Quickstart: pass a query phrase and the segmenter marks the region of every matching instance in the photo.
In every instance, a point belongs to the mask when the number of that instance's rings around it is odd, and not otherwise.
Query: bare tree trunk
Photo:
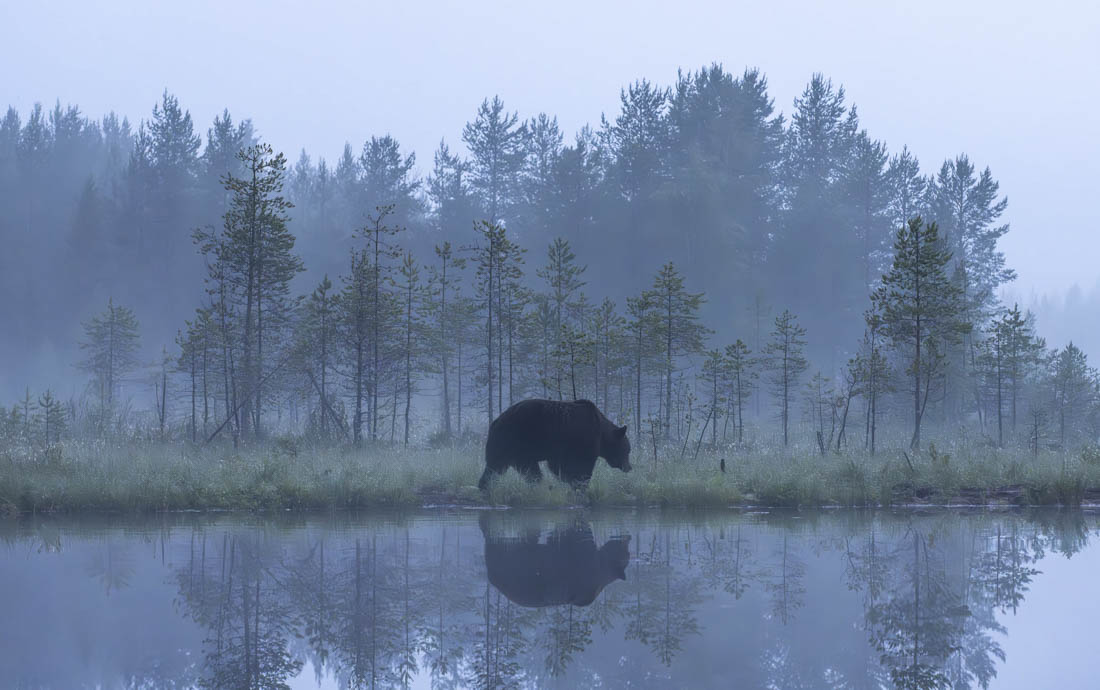
[[[191,404],[190,427],[192,444],[196,442],[197,428],[197,402],[196,398],[197,394],[197,374],[196,370],[197,364],[196,359],[197,357],[193,341],[190,345],[190,369],[191,391]]]

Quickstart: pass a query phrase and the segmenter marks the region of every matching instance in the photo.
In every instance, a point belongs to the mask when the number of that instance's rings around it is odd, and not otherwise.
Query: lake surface
[[[169,515],[134,521],[106,518],[9,520],[0,524],[0,688],[44,688],[655,687],[836,688],[1097,687],[1094,624],[1100,616],[1098,514],[1076,510],[698,513],[469,511],[454,509],[398,515],[318,516]]]

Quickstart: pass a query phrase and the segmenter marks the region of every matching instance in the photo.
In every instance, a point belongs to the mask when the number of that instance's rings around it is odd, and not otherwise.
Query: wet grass
[[[984,504],[1071,505],[1100,502],[1100,464],[1095,453],[1042,453],[1037,457],[1022,451],[958,447],[915,454],[890,449],[873,457],[863,454],[818,454],[811,449],[701,452],[697,458],[680,459],[675,449],[652,458],[635,458],[635,470],[627,475],[600,463],[588,489],[578,491],[551,478],[532,486],[511,471],[493,485],[487,498],[475,488],[482,466],[478,449],[309,449],[287,440],[239,451],[227,447],[197,448],[183,443],[76,441],[47,448],[0,448],[0,516],[32,512],[211,510],[313,510],[436,505],[715,507],[748,505],[786,507]],[[719,471],[719,457],[726,457],[726,472]]]

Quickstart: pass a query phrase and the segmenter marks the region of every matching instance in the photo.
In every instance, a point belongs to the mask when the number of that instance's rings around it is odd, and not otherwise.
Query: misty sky
[[[1097,225],[1093,204],[1100,172],[1100,77],[1100,9],[1091,3],[934,0],[919,2],[712,2],[411,2],[251,1],[53,0],[44,3],[0,3],[0,45],[4,46],[0,99],[25,113],[35,101],[75,103],[95,118],[112,109],[135,120],[146,117],[165,87],[178,96],[203,133],[223,106],[236,117],[252,117],[260,134],[294,161],[301,146],[334,161],[346,139],[358,150],[368,136],[389,133],[417,153],[420,172],[425,172],[441,136],[457,148],[461,129],[483,97],[498,94],[524,118],[542,111],[557,115],[566,133],[618,111],[618,89],[638,77],[672,85],[678,67],[693,69],[717,61],[735,73],[754,65],[767,75],[777,109],[789,114],[794,98],[816,70],[843,84],[873,137],[884,139],[893,152],[908,144],[927,171],[963,151],[978,165],[989,165],[1010,201],[1007,219],[1014,227],[1002,245],[1020,277],[1009,295],[1029,303],[1032,292],[1059,292],[1076,283],[1089,290],[1099,281]]]

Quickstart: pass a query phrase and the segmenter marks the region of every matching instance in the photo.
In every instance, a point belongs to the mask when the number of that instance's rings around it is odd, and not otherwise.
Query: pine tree
[[[596,402],[603,409],[611,409],[610,390],[612,372],[621,370],[625,363],[625,319],[617,312],[615,303],[606,297],[601,304],[595,309],[591,319],[592,348],[596,395]],[[626,416],[626,410],[620,410],[620,417]]]
[[[159,436],[162,440],[166,438],[166,431],[168,416],[168,376],[171,360],[166,347],[162,345],[162,351],[159,366],[159,371],[154,374],[154,406],[157,416]]]
[[[198,195],[197,177],[200,167],[198,153],[201,146],[201,136],[195,132],[190,113],[181,106],[177,98],[165,91],[153,110],[151,119],[141,125],[147,129],[147,159],[144,170],[134,171],[145,176],[144,223],[149,230],[143,233],[142,249],[150,254],[145,263],[154,272],[166,292],[171,306],[182,309],[190,306],[189,293],[181,288],[197,278],[194,264],[182,259],[188,253],[189,227],[193,227],[194,201]]]
[[[487,410],[489,423],[494,419],[494,342],[500,329],[499,277],[509,241],[502,226],[484,220],[475,224],[475,230],[479,236],[479,243],[472,248],[476,269],[476,286],[479,302],[479,307],[485,315]]]
[[[997,199],[998,185],[987,168],[979,176],[967,156],[961,155],[952,160],[945,161],[928,191],[931,209],[941,229],[941,237],[953,258],[952,276],[960,286],[964,309],[964,318],[975,327],[958,345],[947,347],[948,379],[956,383],[945,397],[947,406],[953,411],[963,411],[960,393],[966,388],[960,383],[967,382],[974,392],[975,408],[984,425],[984,406],[981,399],[981,379],[978,359],[980,334],[989,329],[997,310],[996,290],[1004,283],[1014,279],[1015,272],[1005,267],[1004,255],[997,247],[997,241],[1010,230],[1008,224],[997,224],[1007,205],[1007,199]]]
[[[1100,375],[1088,364],[1087,356],[1071,342],[1066,347],[1051,354],[1048,378],[1048,384],[1053,393],[1052,400],[1053,415],[1058,421],[1059,444],[1063,450],[1067,449],[1067,442],[1075,439],[1082,435],[1095,438],[1094,429],[1086,429],[1086,421],[1093,412],[1098,399],[1100,383]]]
[[[398,142],[392,137],[387,135],[382,137],[373,137],[364,144],[359,160],[359,166],[361,190],[360,199],[365,208],[385,207],[390,209],[391,225],[407,227],[420,212],[420,204],[418,193],[421,184],[414,174],[416,158],[414,153],[402,156]]]
[[[109,276],[111,253],[110,241],[106,233],[105,223],[107,219],[105,208],[105,201],[101,196],[93,176],[89,176],[84,185],[79,198],[72,228],[68,240],[68,248],[72,256],[71,261],[80,268],[81,285],[88,293],[104,284]]]
[[[545,282],[547,292],[538,298],[546,306],[547,312],[542,319],[541,345],[544,373],[544,390],[547,378],[554,382],[560,400],[562,397],[562,382],[565,369],[563,356],[572,348],[560,338],[572,338],[577,335],[578,294],[585,284],[582,277],[587,267],[576,263],[576,258],[567,240],[557,236],[547,248],[547,263],[535,272]]]
[[[1016,433],[1018,401],[1022,384],[1029,373],[1039,361],[1045,342],[1035,335],[1034,316],[1030,312],[1022,313],[1016,303],[1012,308],[1005,311],[993,325],[996,362],[997,390],[998,424],[999,442],[1003,444],[1002,419],[1003,404],[1002,395],[1007,392],[1009,405],[1012,434]],[[1007,384],[1007,391],[1003,390]]]
[[[815,428],[815,432],[820,452],[824,456],[826,449],[832,446],[832,442],[836,429],[836,406],[837,396],[836,391],[831,381],[819,372],[815,372],[805,389],[805,400],[810,419]],[[825,437],[826,417],[829,421],[829,435]]]
[[[702,293],[690,293],[685,290],[683,278],[670,261],[659,271],[649,292],[657,315],[655,323],[655,334],[660,340],[664,358],[665,398],[664,417],[665,433],[669,434],[671,430],[672,396],[672,378],[677,359],[682,356],[698,353],[702,349],[703,341],[710,331],[698,321],[698,310],[705,301]]]
[[[215,217],[221,217],[228,207],[231,196],[222,183],[224,177],[231,174],[241,178],[245,172],[237,153],[256,143],[252,123],[248,119],[236,124],[226,108],[220,115],[216,116],[211,127],[207,131],[207,142],[201,158],[202,178],[210,209]]]
[[[23,183],[22,203],[25,222],[24,227],[29,236],[40,216],[42,180],[45,173],[52,145],[52,138],[40,103],[35,103],[20,134],[16,149],[16,166],[19,178]]]
[[[227,301],[238,311],[241,360],[240,375],[240,395],[236,405],[242,409],[240,434],[262,436],[262,407],[264,400],[264,384],[269,374],[264,349],[281,344],[279,337],[289,323],[294,301],[289,295],[290,282],[304,267],[294,252],[295,239],[287,226],[290,203],[282,195],[285,174],[285,156],[274,153],[268,144],[258,144],[237,153],[245,174],[241,178],[229,173],[224,179],[225,189],[233,195],[225,215],[222,232],[196,231],[195,239],[203,253],[207,255],[211,279],[225,287]]]
[[[476,299],[457,292],[452,302],[451,313],[453,317],[453,337],[451,341],[454,345],[454,374],[456,394],[455,399],[455,432],[461,436],[464,431],[463,421],[464,403],[464,386],[468,373],[472,370],[469,361],[478,348],[478,305]]]
[[[370,362],[367,389],[370,396],[370,437],[372,441],[378,439],[378,425],[380,420],[379,399],[382,384],[384,347],[389,338],[388,326],[394,323],[386,318],[388,310],[392,308],[392,296],[385,290],[393,269],[391,261],[400,255],[400,249],[393,240],[404,228],[390,223],[389,218],[394,210],[392,206],[376,207],[374,214],[368,214],[367,223],[356,231],[365,242],[365,253],[358,258],[368,261],[362,268],[371,274],[365,285],[369,292],[369,328]]]
[[[1006,268],[1003,252],[997,248],[997,241],[1009,231],[1008,224],[997,224],[1007,207],[1007,198],[997,199],[999,188],[988,167],[976,176],[974,166],[966,155],[961,155],[952,160],[945,161],[930,190],[933,208],[942,239],[957,265],[963,269],[966,279],[963,298],[977,309],[977,313],[971,316],[971,322],[980,324],[991,315],[996,299],[996,290],[1004,283],[1014,279],[1016,272]]]
[[[406,252],[398,269],[399,279],[397,287],[401,303],[402,335],[401,353],[404,361],[404,392],[405,396],[403,445],[407,448],[409,444],[411,408],[415,382],[415,373],[419,368],[420,354],[420,342],[422,326],[421,316],[422,288],[420,281],[420,268],[410,252]]]
[[[595,225],[597,206],[602,197],[606,168],[606,153],[591,128],[585,125],[575,137],[573,145],[564,147],[559,155],[555,172],[555,207],[552,215],[557,218],[562,231],[578,237]]]
[[[428,318],[433,324],[430,331],[434,336],[429,338],[433,355],[438,361],[438,367],[442,380],[442,432],[446,440],[452,437],[451,380],[454,355],[458,338],[462,337],[454,303],[460,299],[461,272],[465,267],[466,260],[455,255],[449,241],[435,247],[437,263],[429,268],[427,307]]]
[[[36,426],[41,429],[43,443],[47,445],[58,442],[66,430],[66,416],[64,406],[48,389],[39,398],[37,405],[36,420]]]
[[[725,361],[725,385],[728,392],[727,397],[733,406],[730,416],[736,423],[738,444],[743,443],[743,433],[744,429],[743,412],[745,404],[755,387],[755,380],[758,375],[756,371],[756,363],[751,356],[751,351],[743,341],[739,339],[732,344],[727,346],[724,353]]]
[[[576,315],[577,305],[575,296],[586,284],[582,277],[588,266],[577,264],[575,255],[567,239],[557,236],[547,248],[547,263],[536,271],[536,275],[544,280],[548,290],[547,295],[553,311],[552,327],[555,333],[560,332],[562,325],[567,322],[576,323]]]
[[[442,141],[434,156],[434,167],[427,180],[426,191],[432,206],[434,225],[434,229],[442,238],[465,232],[479,215],[479,202],[470,184],[471,175],[469,170],[470,164],[452,152]]]
[[[517,195],[517,186],[524,161],[524,144],[526,137],[526,126],[519,123],[517,113],[508,113],[499,97],[494,97],[491,102],[487,99],[480,105],[475,120],[464,126],[462,138],[471,152],[472,185],[480,199],[490,224],[502,223],[508,216]]]
[[[841,414],[839,429],[837,433],[835,446],[836,452],[840,452],[842,445],[846,443],[847,424],[853,398],[860,394],[862,379],[862,368],[859,362],[859,353],[856,357],[850,358],[844,372],[840,392],[836,400],[837,405],[843,405],[843,410]]]
[[[365,419],[364,404],[369,404],[372,320],[371,299],[376,273],[372,268],[369,254],[366,249],[351,252],[349,273],[343,280],[344,287],[337,298],[336,303],[341,340],[349,356],[348,371],[347,375],[353,399],[354,410],[352,425],[352,440],[356,447],[361,446]]]
[[[556,118],[542,113],[525,124],[527,135],[524,142],[525,159],[521,185],[523,204],[523,225],[536,241],[551,236],[556,229],[561,227],[560,214],[561,205],[558,198],[562,192],[558,178],[559,164],[563,149],[563,137]]]
[[[359,161],[348,142],[344,147],[332,175],[332,183],[334,202],[334,210],[333,225],[341,228],[358,227],[367,221],[367,215],[371,208],[366,205],[361,184]]]
[[[912,381],[914,419],[911,448],[919,450],[921,423],[934,384],[943,371],[944,363],[943,343],[956,342],[969,326],[962,320],[962,294],[959,286],[952,282],[946,273],[952,254],[944,247],[935,223],[925,224],[918,215],[898,231],[895,241],[893,264],[873,298],[877,310],[881,313],[885,332],[908,360],[907,372]]]
[[[891,158],[886,177],[890,188],[889,217],[891,227],[899,228],[907,224],[908,220],[923,213],[929,181],[921,173],[918,159],[904,146],[902,151]]]
[[[886,148],[882,142],[871,140],[866,131],[862,130],[854,138],[848,160],[843,173],[841,185],[846,215],[854,232],[862,269],[865,292],[871,292],[874,283],[885,269],[885,258],[888,254],[890,239],[889,205],[891,193]]]
[[[777,176],[783,130],[782,117],[774,117],[773,101],[766,95],[766,79],[755,70],[747,70],[739,78],[715,64],[692,73],[679,75],[668,106],[671,145],[667,153],[670,169],[670,190],[678,201],[674,208],[682,232],[668,235],[667,242],[685,249],[686,272],[693,275],[727,270],[731,289],[711,295],[714,300],[725,300],[746,291],[760,279],[755,260],[763,257],[776,204]]]
[[[309,380],[310,388],[318,399],[319,431],[325,439],[343,423],[333,406],[334,397],[330,391],[331,377],[337,364],[341,358],[337,347],[339,323],[338,295],[334,292],[332,283],[326,274],[302,306],[302,313],[297,326],[298,334],[298,364]]]
[[[604,121],[604,136],[614,154],[615,164],[615,183],[622,198],[630,204],[650,198],[667,178],[666,152],[670,143],[668,122],[666,114],[670,92],[642,79],[620,92],[621,112],[613,125]]]
[[[500,304],[501,329],[500,333],[506,341],[498,344],[498,382],[502,385],[504,363],[500,358],[507,352],[506,362],[508,374],[508,404],[511,405],[515,400],[517,384],[516,373],[522,366],[525,350],[521,337],[531,293],[524,285],[524,255],[527,250],[515,242],[509,241],[503,248],[502,261],[497,274]],[[504,408],[502,399],[499,407]]]
[[[210,382],[209,377],[212,367],[212,354],[217,345],[217,334],[213,309],[197,309],[194,321],[186,321],[186,331],[177,334],[177,344],[181,350],[176,363],[176,370],[188,376],[190,390],[189,395],[190,412],[189,425],[190,436],[193,443],[197,441],[199,432],[198,409],[200,398],[202,407],[202,433],[205,438],[209,421]]]
[[[855,384],[859,393],[865,396],[866,402],[865,433],[865,446],[873,457],[876,449],[877,425],[880,414],[878,405],[881,395],[892,391],[889,364],[883,351],[884,329],[883,316],[873,307],[864,314],[866,327],[859,351],[849,363],[849,369],[857,378]]]
[[[21,419],[21,436],[25,441],[30,441],[32,436],[32,415],[36,413],[37,407],[37,403],[32,399],[29,386],[25,391],[24,397],[19,406],[22,408]]]
[[[699,378],[704,385],[709,399],[707,422],[710,426],[711,432],[711,447],[717,447],[717,436],[718,420],[722,412],[721,406],[725,402],[723,382],[726,366],[722,351],[715,349],[706,352]]]
[[[846,101],[845,90],[816,73],[796,101],[784,145],[784,183],[782,220],[768,251],[770,272],[776,295],[802,319],[815,337],[811,349],[819,359],[832,358],[858,334],[858,311],[836,309],[839,304],[858,304],[866,295],[867,279],[863,256],[863,239],[857,235],[859,228],[845,207],[844,181],[850,181],[853,161],[852,149],[858,133],[858,117]],[[861,177],[875,178],[876,171],[865,169]],[[864,218],[859,224],[873,234],[868,225],[875,223]],[[874,216],[876,203],[872,190],[869,205]],[[865,161],[873,169],[878,163]],[[868,159],[877,157],[869,150]],[[872,188],[877,182],[867,182]]]
[[[796,317],[785,309],[775,320],[775,325],[771,340],[763,350],[763,360],[765,368],[768,372],[768,380],[780,409],[780,416],[785,447],[789,442],[790,401],[800,379],[808,366],[804,353],[806,330],[797,323]]]
[[[100,404],[106,411],[112,410],[121,384],[127,375],[133,372],[138,363],[137,355],[139,346],[139,324],[133,312],[128,308],[114,305],[113,299],[109,299],[107,310],[83,323],[84,337],[79,346],[87,355],[79,364],[81,370],[91,374],[98,393]]]
[[[631,345],[634,375],[634,387],[635,427],[641,431],[642,421],[643,375],[645,367],[657,352],[653,337],[656,325],[657,312],[654,296],[648,291],[644,291],[640,296],[627,299],[628,329]]]
[[[567,370],[572,400],[580,399],[577,383],[580,370],[594,363],[594,344],[585,332],[569,324],[563,324],[556,340],[555,350],[552,355],[563,375]]]

